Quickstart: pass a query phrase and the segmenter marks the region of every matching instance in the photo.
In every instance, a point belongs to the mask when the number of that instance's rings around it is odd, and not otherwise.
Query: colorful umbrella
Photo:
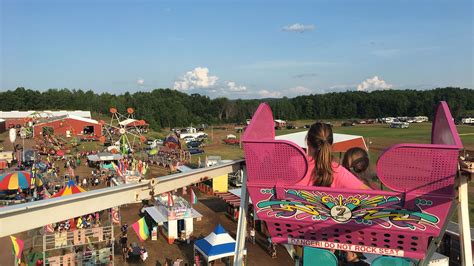
[[[50,197],[53,198],[60,197],[62,196],[80,193],[83,192],[87,191],[75,184],[76,183],[72,180],[69,180],[66,186],[67,187],[65,187]]]
[[[25,189],[29,187],[30,187],[31,181],[31,173],[27,171],[17,171],[15,172],[8,173],[1,175],[0,176],[0,190],[16,190],[20,187]]]

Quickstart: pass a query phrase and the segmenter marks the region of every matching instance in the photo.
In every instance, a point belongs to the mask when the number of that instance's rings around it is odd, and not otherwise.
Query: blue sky
[[[408,88],[423,89],[445,86],[456,86],[474,88],[473,75],[473,5],[472,1],[287,1],[124,1],[101,0],[65,1],[38,0],[32,1],[0,0],[1,4],[1,90],[13,89],[20,86],[40,90],[51,88],[90,89],[99,92],[119,93],[151,90],[155,88],[173,88],[189,93],[201,93],[212,97],[245,98],[277,97],[350,90],[404,89]]]

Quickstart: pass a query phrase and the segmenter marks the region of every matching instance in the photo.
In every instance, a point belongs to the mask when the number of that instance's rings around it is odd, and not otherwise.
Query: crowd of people
[[[179,149],[160,149],[156,154],[149,157],[149,163],[169,168],[172,168],[180,164],[183,164],[190,161],[191,157],[190,153],[187,151]]]

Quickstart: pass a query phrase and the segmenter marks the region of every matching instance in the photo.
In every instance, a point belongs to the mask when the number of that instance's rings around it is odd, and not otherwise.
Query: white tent
[[[123,158],[124,157],[120,154],[116,154],[105,152],[101,152],[97,154],[88,155],[87,157],[89,161],[97,162],[102,161],[110,161],[119,160]]]
[[[362,136],[343,134],[333,133],[333,152],[344,152],[353,147],[359,147],[368,150],[364,139]],[[303,148],[307,148],[306,139],[307,131],[300,132],[283,135],[277,136],[274,138],[277,140],[285,140],[293,142]]]
[[[219,223],[212,233],[206,237],[195,242],[194,248],[202,254],[206,258],[207,262],[213,261],[221,258],[233,256],[235,255],[235,246],[236,242],[225,230]]]

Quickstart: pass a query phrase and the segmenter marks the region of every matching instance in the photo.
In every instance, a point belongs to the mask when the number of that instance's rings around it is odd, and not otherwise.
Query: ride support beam
[[[187,186],[202,181],[223,175],[237,170],[241,168],[245,160],[239,160],[206,168],[199,169],[192,171],[165,176],[142,181],[138,183],[94,190],[76,194],[5,207],[0,209],[0,237],[6,236],[58,222],[118,206],[126,204],[137,203],[156,195]]]

